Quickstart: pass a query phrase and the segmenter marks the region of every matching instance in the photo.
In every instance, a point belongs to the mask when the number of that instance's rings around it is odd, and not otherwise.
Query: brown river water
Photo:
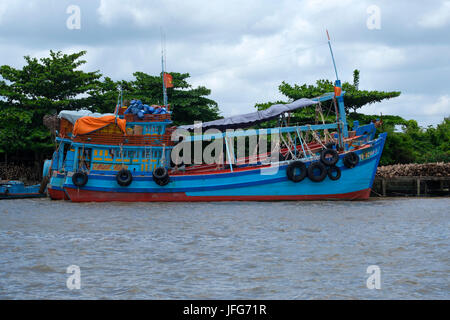
[[[450,299],[450,257],[449,252],[450,198],[386,198],[359,202],[244,202],[198,203],[75,203],[45,199],[0,200],[0,299]],[[378,267],[380,289],[369,289],[365,282],[372,275],[366,271],[371,264]],[[66,271],[72,264],[79,268],[79,289],[70,289],[66,282],[73,274]]]

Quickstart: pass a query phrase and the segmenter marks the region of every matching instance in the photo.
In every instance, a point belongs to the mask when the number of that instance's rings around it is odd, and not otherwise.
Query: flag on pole
[[[334,89],[335,97],[339,97],[341,95],[342,91],[341,87],[335,86]]]
[[[173,80],[172,75],[168,74],[169,73],[164,73],[164,84],[166,88],[170,88],[173,87]]]

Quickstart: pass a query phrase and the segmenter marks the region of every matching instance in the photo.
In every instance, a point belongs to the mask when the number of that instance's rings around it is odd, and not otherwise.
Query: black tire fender
[[[84,172],[78,171],[73,174],[72,179],[73,184],[78,187],[82,187],[86,185],[88,181],[88,175]]]
[[[335,181],[340,179],[341,175],[341,171],[339,167],[335,166],[330,166],[327,170],[327,174],[330,179],[331,180]],[[336,172],[336,175],[332,174],[335,172]]]
[[[335,165],[338,161],[339,160],[339,156],[336,150],[329,148],[322,150],[321,153],[320,158],[321,162],[327,166],[331,166]]]
[[[155,182],[156,183],[161,186],[167,185],[170,181],[170,177],[168,173],[168,170],[164,167],[157,167],[153,172],[153,179]]]
[[[118,184],[125,187],[130,185],[131,184],[133,179],[131,171],[130,171],[127,169],[121,169],[116,175],[116,179]]]
[[[316,182],[320,182],[324,180],[327,175],[327,169],[323,163],[319,162],[313,162],[308,168],[308,176],[311,181]],[[315,170],[320,170],[319,176],[315,174]]]
[[[359,157],[354,151],[347,153],[344,157],[343,161],[344,165],[348,168],[352,168],[356,166],[359,162]]]
[[[302,181],[307,175],[307,169],[305,164],[301,161],[294,161],[289,164],[286,170],[287,176],[290,180],[297,183],[298,182]],[[300,170],[300,174],[296,175],[296,170],[298,169]]]

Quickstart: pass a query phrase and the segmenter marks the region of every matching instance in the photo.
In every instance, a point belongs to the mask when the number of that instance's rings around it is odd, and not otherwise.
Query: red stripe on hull
[[[48,193],[51,199],[54,200],[69,200],[68,196],[66,195],[64,191],[60,190],[56,190],[49,187],[48,188]]]
[[[72,202],[103,202],[112,201],[135,202],[196,202],[219,201],[272,201],[295,200],[367,200],[370,195],[370,188],[354,192],[342,194],[318,195],[284,195],[262,196],[188,196],[184,193],[131,193],[109,192],[84,190],[69,188],[65,188]]]

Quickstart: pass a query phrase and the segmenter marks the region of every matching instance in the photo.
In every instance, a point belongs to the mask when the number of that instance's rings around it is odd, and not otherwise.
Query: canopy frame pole
[[[233,172],[233,166],[231,157],[228,143],[228,139],[225,135],[224,141],[225,139],[225,143],[227,154],[227,156],[230,168],[230,171]]]
[[[344,150],[344,144],[342,128],[342,124],[340,120],[341,116],[340,113],[341,113],[338,107],[336,100],[336,98],[334,98],[333,101],[335,107],[337,120],[336,123],[337,123],[338,139],[338,144],[340,149],[343,150]]]
[[[288,151],[291,155],[293,158],[294,160],[295,158],[295,156],[291,150],[291,146],[287,144],[287,143],[284,138],[282,133],[279,134],[281,140],[287,147]],[[280,149],[280,155],[281,153],[281,147]]]
[[[303,144],[302,138],[299,130],[298,129],[297,127],[297,135],[299,138],[299,139],[303,153],[305,157],[306,159],[307,157],[307,155],[304,147]]]
[[[292,137],[290,132],[288,132],[287,135],[287,137],[293,148],[295,157],[293,158],[296,158],[297,154],[297,145],[293,138]]]

